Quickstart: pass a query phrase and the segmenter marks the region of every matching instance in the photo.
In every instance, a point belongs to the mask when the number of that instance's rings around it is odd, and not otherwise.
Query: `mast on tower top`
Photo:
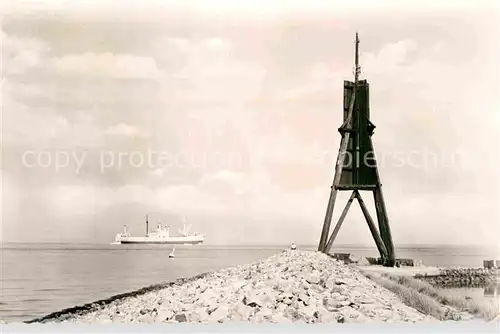
[[[355,84],[357,85],[359,79],[359,75],[361,71],[361,67],[359,65],[359,41],[358,32],[356,32],[355,49]]]

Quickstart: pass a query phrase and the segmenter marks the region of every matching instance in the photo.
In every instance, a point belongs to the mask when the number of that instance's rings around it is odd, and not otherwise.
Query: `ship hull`
[[[202,241],[176,241],[156,240],[141,241],[137,240],[121,240],[117,243],[124,244],[157,244],[178,245],[194,245],[201,244],[204,242]]]
[[[122,244],[154,244],[177,245],[194,245],[203,243],[204,239],[201,237],[171,237],[167,238],[135,237],[124,237],[116,239],[116,242]]]

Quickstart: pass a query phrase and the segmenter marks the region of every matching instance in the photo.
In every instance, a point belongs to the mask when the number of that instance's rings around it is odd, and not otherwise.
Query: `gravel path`
[[[101,306],[97,305],[91,310],[77,314],[66,314],[45,322],[112,323],[174,323],[178,322],[201,323],[213,323],[233,321],[241,321],[254,323],[271,322],[277,323],[298,321],[308,323],[343,322],[407,322],[436,321],[436,319],[422,314],[416,310],[405,305],[391,292],[377,285],[354,269],[321,253],[310,251],[289,250],[256,263],[225,269],[185,283],[181,285],[174,285],[133,297],[126,297]]]

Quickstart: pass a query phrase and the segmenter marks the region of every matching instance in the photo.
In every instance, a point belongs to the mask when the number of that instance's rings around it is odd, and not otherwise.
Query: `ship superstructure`
[[[198,233],[189,234],[190,225],[188,226],[184,223],[182,230],[178,230],[179,234],[178,236],[171,235],[170,231],[171,225],[166,225],[162,226],[159,222],[151,233],[149,230],[149,225],[148,216],[146,216],[146,232],[144,236],[140,236],[134,237],[130,235],[130,231],[128,231],[126,225],[124,227],[124,231],[116,235],[115,240],[116,243],[125,244],[169,244],[190,245],[201,244],[204,240],[204,236]]]

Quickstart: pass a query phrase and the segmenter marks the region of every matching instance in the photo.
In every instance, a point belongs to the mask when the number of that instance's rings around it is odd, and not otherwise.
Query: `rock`
[[[205,309],[201,307],[197,307],[195,310],[191,311],[188,315],[188,321],[191,323],[204,323],[208,322],[209,318],[209,316]]]
[[[293,293],[289,292],[283,292],[278,295],[278,299],[292,299],[294,297]]]
[[[221,305],[214,311],[210,313],[209,318],[210,322],[222,322],[223,319],[229,316],[229,308],[225,305]]]
[[[318,311],[314,308],[310,306],[303,306],[298,308],[298,313],[301,318],[306,320],[306,322],[309,322],[311,319],[316,318],[315,315],[317,312]]]
[[[187,317],[186,314],[182,313],[181,313],[174,315],[174,320],[178,322],[185,322],[187,321]]]
[[[427,321],[429,318],[406,306],[394,295],[361,275],[357,270],[318,252],[298,250],[286,251],[250,265],[242,265],[218,271],[192,280],[188,279],[178,280],[177,283],[162,289],[134,297],[125,297],[105,305],[94,303],[89,310],[63,314],[52,322],[67,321],[78,323],[89,323],[97,321],[128,322],[144,322],[175,323],[179,322],[200,323],[216,323],[228,320],[249,322],[284,322],[288,321],[312,323],[319,322],[402,321]],[[489,274],[485,271],[461,270],[457,280],[466,282],[483,279]],[[434,279],[444,281],[457,274],[456,270]]]
[[[364,322],[365,321],[369,319],[360,312],[349,307],[345,307],[340,310],[340,311],[343,317],[343,322],[354,323]]]
[[[214,291],[214,289],[207,289],[207,290],[198,296],[198,298],[197,302],[203,305],[210,305],[215,304],[220,296],[221,295],[217,295]]]
[[[318,321],[324,323],[333,323],[338,322],[338,320],[342,315],[342,314],[341,310],[336,308],[331,310],[329,310],[322,306],[321,306],[317,308],[319,317]]]
[[[283,316],[293,321],[297,320],[299,317],[298,311],[296,309],[289,307],[285,308],[285,309],[283,313]]]
[[[111,318],[102,318],[98,320],[98,323],[101,324],[109,324],[113,322]]]
[[[237,280],[239,281],[236,281],[231,284],[231,288],[233,292],[235,292],[239,290],[243,287],[247,285],[247,283],[246,282],[242,280]]]
[[[254,292],[252,292],[243,297],[243,304],[252,307],[260,307],[264,304],[263,303],[261,299],[261,296],[256,295]]]
[[[155,320],[151,314],[143,314],[137,318],[137,321],[141,323],[151,323],[155,322]]]
[[[284,316],[282,313],[277,313],[273,315],[272,314],[270,321],[274,323],[288,323],[292,321]]]
[[[310,297],[305,293],[300,293],[298,297],[300,301],[302,301],[306,306],[310,304]]]
[[[299,289],[304,290],[309,290],[310,286],[310,282],[309,284],[308,282],[304,280],[300,282]]]
[[[282,303],[281,303],[279,304],[278,304],[276,308],[276,312],[281,313],[279,314],[284,314],[285,310],[288,306],[286,304]]]
[[[270,309],[266,308],[261,308],[263,309],[257,309],[253,317],[251,318],[253,323],[259,323],[266,322],[270,321],[273,315],[273,313]]]
[[[324,297],[322,301],[322,305],[324,306],[326,310],[331,311],[329,312],[335,311],[339,308],[345,306],[345,302],[343,301],[340,302],[330,297]]]
[[[306,278],[306,282],[310,284],[318,284],[320,281],[320,276],[317,274],[311,274]]]
[[[230,315],[232,319],[246,321],[250,318],[250,314],[252,314],[253,310],[253,308],[245,305],[243,303],[239,303],[238,305],[231,310]]]
[[[263,308],[257,313],[260,315],[265,317],[269,317],[270,318],[273,314],[272,310],[266,307],[267,308]]]
[[[170,310],[163,309],[159,309],[156,316],[156,321],[158,322],[162,322],[167,321],[173,318],[174,317],[174,313]]]

